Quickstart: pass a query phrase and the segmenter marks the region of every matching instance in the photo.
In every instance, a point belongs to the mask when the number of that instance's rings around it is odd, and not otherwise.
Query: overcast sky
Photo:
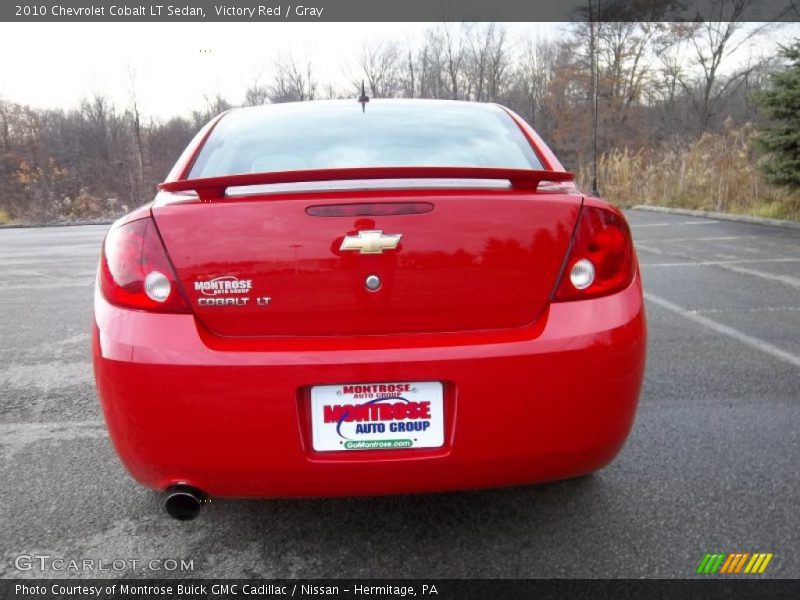
[[[430,23],[76,23],[1,23],[0,29],[0,95],[3,99],[39,107],[73,108],[81,99],[96,93],[108,95],[120,108],[129,105],[130,70],[135,71],[136,91],[140,110],[146,115],[161,118],[184,114],[203,105],[203,96],[220,93],[232,102],[241,102],[248,85],[260,75],[263,82],[269,82],[274,58],[281,52],[290,53],[300,60],[311,60],[316,78],[322,86],[330,83],[339,89],[349,83],[341,65],[356,63],[363,43],[389,39],[418,43]],[[508,25],[512,38],[518,40],[528,36],[550,36],[557,32],[558,24],[529,23]]]
[[[0,23],[0,98],[37,107],[73,108],[84,98],[97,94],[107,95],[120,109],[130,106],[131,75],[133,71],[138,105],[143,115],[161,119],[189,113],[204,106],[204,97],[219,93],[231,102],[240,103],[248,86],[258,78],[269,84],[274,59],[281,53],[290,54],[300,61],[310,60],[321,90],[329,83],[342,90],[350,83],[344,65],[355,65],[364,44],[385,40],[395,40],[415,46],[421,43],[424,31],[435,24],[427,23]],[[506,23],[513,51],[527,39],[557,38],[569,24],[559,23]],[[798,34],[797,23],[773,32],[763,40],[761,50],[770,53],[777,38],[785,41]]]

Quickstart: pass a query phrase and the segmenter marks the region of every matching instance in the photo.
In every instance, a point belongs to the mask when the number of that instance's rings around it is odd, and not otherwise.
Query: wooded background
[[[114,216],[152,199],[156,184],[161,181],[195,132],[214,115],[231,107],[328,98],[357,98],[363,79],[369,97],[441,98],[500,103],[518,112],[546,139],[568,169],[575,171],[585,189],[589,187],[593,141],[592,119],[596,85],[598,111],[599,187],[605,198],[623,205],[647,203],[755,213],[796,219],[800,208],[799,192],[766,183],[759,174],[752,136],[766,122],[758,108],[758,91],[768,88],[771,74],[786,68],[772,35],[797,25],[738,23],[736,10],[749,0],[716,0],[722,9],[719,21],[699,23],[610,22],[565,24],[558,40],[513,40],[502,24],[433,24],[414,45],[388,39],[364,46],[357,64],[341,65],[352,84],[341,90],[323,82],[313,65],[285,54],[275,59],[272,79],[252,82],[243,98],[205,97],[204,109],[163,121],[140,115],[134,90],[127,105],[121,106],[98,94],[87,98],[74,108],[37,109],[15,103],[0,91],[0,221],[40,221]]]

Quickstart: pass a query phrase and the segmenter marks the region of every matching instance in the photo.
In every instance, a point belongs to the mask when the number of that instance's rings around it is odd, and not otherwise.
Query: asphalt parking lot
[[[800,230],[630,210],[648,300],[649,348],[647,376],[636,423],[626,448],[614,463],[592,477],[541,486],[420,496],[318,500],[214,501],[194,522],[175,522],[163,512],[161,495],[139,487],[126,475],[109,442],[93,387],[89,333],[93,278],[104,226],[90,226],[0,230],[0,553],[0,577],[64,576],[325,577],[690,577],[706,552],[771,552],[776,555],[764,576],[800,578]],[[59,558],[127,561],[120,570],[72,572],[16,568],[16,556],[36,554]],[[193,571],[154,571],[144,568],[150,560],[192,560]]]

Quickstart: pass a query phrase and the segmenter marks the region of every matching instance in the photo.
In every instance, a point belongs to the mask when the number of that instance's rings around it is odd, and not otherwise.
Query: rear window
[[[439,166],[541,169],[542,165],[520,129],[505,111],[495,106],[448,102],[403,103],[374,101],[366,105],[365,113],[356,101],[323,103],[282,105],[236,111],[222,118],[201,150],[189,174],[189,178],[198,178],[274,171],[393,166]]]

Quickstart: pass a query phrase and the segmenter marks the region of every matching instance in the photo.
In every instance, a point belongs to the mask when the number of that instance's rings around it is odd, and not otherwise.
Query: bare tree
[[[323,98],[329,100],[342,98],[347,97],[341,91],[336,89],[332,84],[327,83],[324,88]]]
[[[95,149],[99,151],[101,157],[106,163],[110,162],[111,158],[108,135],[108,128],[109,114],[114,110],[107,98],[101,95],[94,95],[91,100],[87,99],[81,103],[81,111],[90,126],[91,136],[90,140]]]
[[[136,168],[134,190],[133,196],[139,196],[143,195],[145,183],[145,161],[143,137],[142,131],[140,114],[138,106],[137,91],[136,72],[134,68],[129,65],[128,70],[130,109],[131,119],[132,123],[135,161]]]
[[[510,99],[512,103],[517,103],[521,113],[534,128],[539,126],[540,120],[544,121],[549,114],[549,94],[556,67],[559,49],[557,45],[549,42],[541,41],[534,43],[529,40],[521,56],[513,79],[516,83],[515,91]]]
[[[506,28],[495,23],[488,23],[465,28],[463,32],[467,46],[464,68],[466,83],[465,97],[478,101],[495,101],[499,99],[505,85],[510,65],[512,61],[506,44],[507,32]]]
[[[599,31],[600,67],[603,71],[602,80],[604,87],[604,94],[609,100],[609,104],[614,108],[616,125],[621,126],[627,118],[629,109],[640,102],[643,92],[643,87],[650,70],[650,62],[647,60],[652,40],[657,30],[657,24],[647,23],[615,22],[605,24]]]
[[[718,111],[720,103],[738,87],[757,64],[749,63],[732,71],[725,76],[723,72],[723,63],[739,50],[762,34],[771,26],[768,22],[745,30],[740,19],[754,0],[710,0],[714,20],[694,23],[676,24],[673,31],[675,39],[673,55],[684,56],[684,49],[690,57],[687,68],[680,68],[680,59],[666,60],[665,64],[691,102],[692,109],[696,116],[699,130],[706,131]]]
[[[430,28],[425,33],[424,44],[418,54],[418,64],[419,96],[426,98],[441,98],[450,96],[445,82],[444,67],[444,54],[442,37],[436,28]]]
[[[0,99],[0,139],[2,142],[2,148],[3,152],[8,152],[10,148],[10,127],[9,110],[6,103]]]
[[[448,90],[450,99],[465,99],[462,91],[463,67],[465,60],[465,53],[462,41],[462,30],[457,29],[453,24],[445,23],[438,27],[433,33],[437,40],[443,61],[443,65],[448,83]],[[467,26],[462,24],[462,28]]]
[[[259,106],[268,103],[269,99],[269,90],[261,82],[259,77],[255,77],[250,86],[246,89],[244,103],[245,106]]]
[[[418,95],[417,89],[418,81],[418,58],[415,57],[412,50],[407,50],[405,54],[401,68],[398,77],[398,82],[400,94],[404,97],[409,98],[413,98]]]
[[[274,103],[315,100],[318,84],[313,75],[312,65],[310,61],[306,62],[305,66],[300,66],[292,55],[280,55],[274,63],[275,72],[272,85],[268,87],[268,99]]]
[[[399,73],[401,52],[398,43],[394,41],[365,44],[362,48],[359,64],[360,73],[366,81],[371,97],[391,97],[397,94],[398,88]],[[357,76],[352,79],[356,86],[360,87],[362,77]]]

